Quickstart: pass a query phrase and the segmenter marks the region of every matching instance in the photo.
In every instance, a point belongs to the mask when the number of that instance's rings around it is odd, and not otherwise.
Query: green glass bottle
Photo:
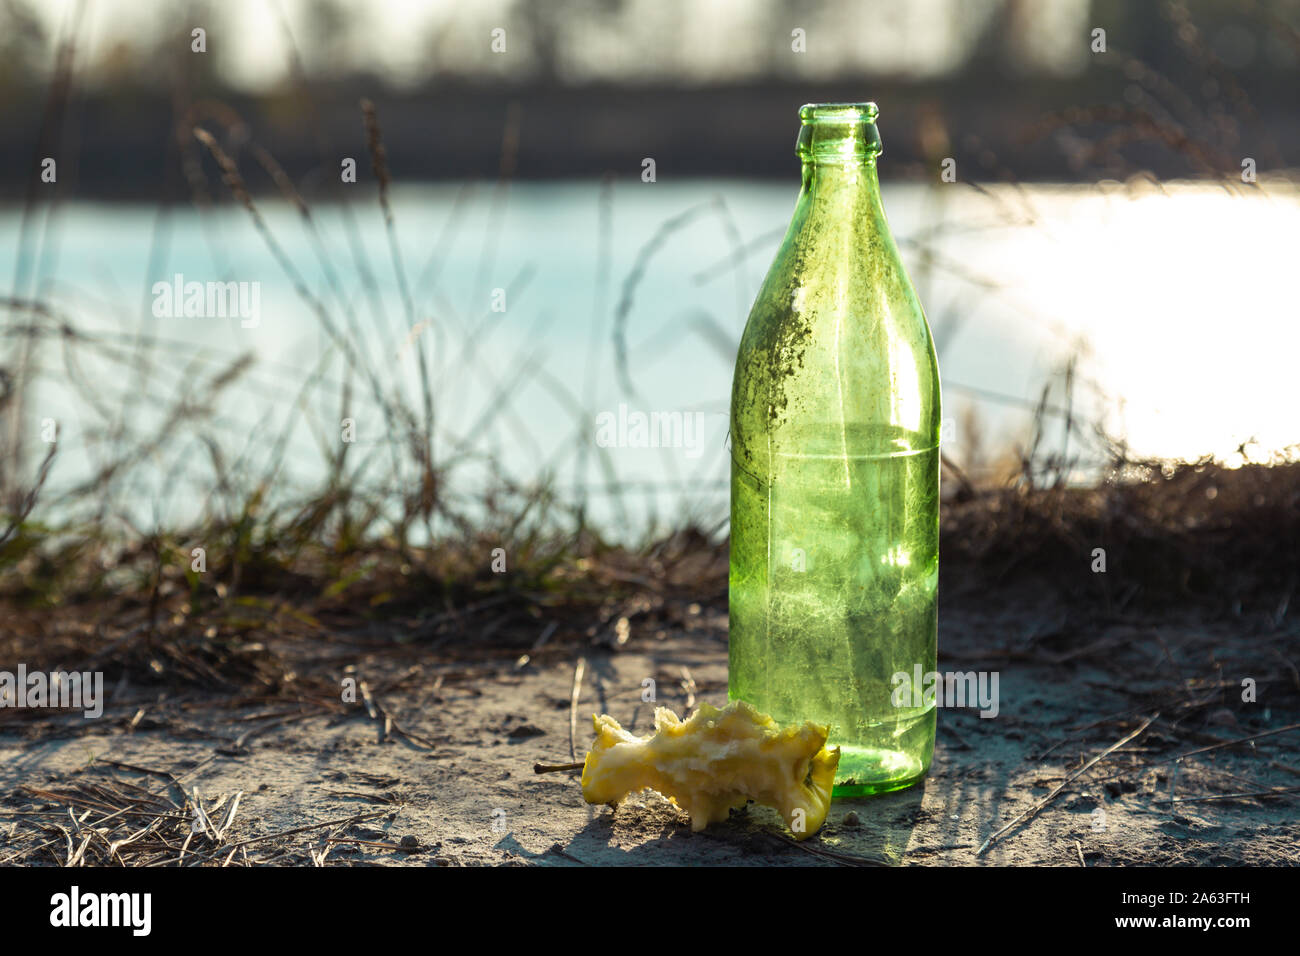
[[[802,163],[802,186],[793,219],[750,313],[738,353],[731,403],[731,516],[729,693],[786,723],[808,719],[831,724],[831,744],[842,748],[834,796],[859,796],[909,787],[925,774],[932,758],[937,714],[911,682],[936,668],[937,620],[940,386],[931,332],[888,227],[880,199],[876,162],[881,150],[875,103],[805,105],[796,149]]]

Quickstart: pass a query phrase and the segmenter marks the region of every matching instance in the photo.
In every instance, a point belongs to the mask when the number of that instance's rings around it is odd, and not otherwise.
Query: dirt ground
[[[688,626],[664,630],[632,626],[596,647],[544,646],[523,662],[517,650],[449,653],[419,646],[330,641],[299,662],[305,674],[319,670],[364,678],[370,698],[340,712],[120,683],[98,721],[63,715],[0,722],[0,862],[55,864],[76,856],[134,863],[455,865],[1195,865],[1300,863],[1300,733],[1278,730],[1300,722],[1294,690],[1263,680],[1255,703],[1241,703],[1240,675],[1215,652],[1261,624],[1245,618],[1210,623],[1133,616],[1081,629],[1049,607],[1010,606],[990,598],[980,608],[968,595],[957,609],[940,606],[940,669],[1000,671],[1000,713],[984,719],[974,710],[941,709],[934,765],[923,785],[890,795],[835,802],[824,830],[802,845],[791,842],[776,811],[752,805],[726,823],[693,835],[682,811],[650,791],[614,809],[583,802],[577,772],[534,774],[534,765],[580,762],[591,739],[590,714],[607,711],[636,732],[649,732],[654,705],[641,702],[643,679],[656,680],[658,703],[679,711],[726,698],[726,606],[694,608]],[[977,856],[983,842],[1051,796],[1051,800]],[[110,844],[150,825],[156,827],[106,858]],[[1146,724],[1146,729],[1117,749],[1105,751]]]

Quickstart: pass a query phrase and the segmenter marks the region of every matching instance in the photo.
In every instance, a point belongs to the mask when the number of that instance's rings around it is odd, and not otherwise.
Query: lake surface
[[[727,516],[726,414],[735,348],[752,300],[792,212],[798,183],[785,185],[736,181],[522,184],[400,187],[393,194],[396,234],[411,295],[406,307],[381,213],[373,201],[315,209],[319,242],[282,201],[259,201],[269,233],[295,273],[382,380],[419,408],[419,352],[423,348],[436,394],[439,452],[477,455],[458,474],[467,494],[491,471],[526,481],[544,474],[567,496],[586,488],[596,519],[629,528],[690,513],[713,525]],[[1047,402],[1124,436],[1137,454],[1192,459],[1208,453],[1235,463],[1242,443],[1253,458],[1300,441],[1300,318],[1294,288],[1300,193],[1288,185],[1234,189],[1201,184],[998,187],[886,185],[884,204],[935,333],[944,387],[946,453],[978,473],[1027,437],[1032,408],[1071,354],[1079,357],[1073,395],[1067,400],[1058,377]],[[344,407],[337,349],[317,381],[311,377],[331,338],[243,208],[227,205],[210,212],[74,203],[57,208],[43,230],[30,231],[22,292],[36,291],[84,330],[127,350],[139,334],[157,342],[143,385],[117,361],[84,355],[71,367],[60,344],[47,342],[35,354],[43,379],[27,409],[30,429],[47,416],[59,421],[60,458],[50,486],[70,486],[100,459],[90,436],[126,404],[126,422],[141,434],[157,424],[168,400],[245,351],[256,357],[248,376],[213,400],[209,409],[230,459],[251,472],[287,449],[285,472],[304,485],[323,474],[322,456],[350,417],[359,451],[384,456],[393,436],[361,377]],[[136,493],[153,521],[179,520],[202,503],[213,478],[204,447],[184,429],[138,468]],[[155,283],[169,284],[188,281],[256,284],[257,322],[155,309]],[[678,448],[637,448],[637,413],[683,424]],[[0,258],[17,261],[20,213],[0,209]],[[1061,449],[1059,416],[1049,414],[1043,449]]]

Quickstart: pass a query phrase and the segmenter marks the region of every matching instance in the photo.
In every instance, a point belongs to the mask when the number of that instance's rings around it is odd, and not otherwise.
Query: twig
[[[558,843],[555,843],[545,852],[557,856],[583,866],[590,865],[564,850]]]
[[[1168,759],[1177,761],[1187,757],[1218,749],[1237,745],[1265,737],[1296,730],[1300,730],[1300,723],[1296,723],[1273,730],[1235,739],[1196,749]]]
[[[428,847],[405,845],[399,843],[372,841],[346,837],[339,838],[333,837],[327,837],[324,842],[331,844],[353,844],[402,851],[407,853],[425,851]]]
[[[796,840],[781,833],[766,831],[767,835],[811,854],[831,860],[842,865],[857,866],[894,866],[895,864],[887,859],[841,853]]]
[[[1197,797],[1166,798],[1153,802],[1160,804],[1188,803],[1276,796],[1300,792],[1300,786],[1295,787],[1281,788]]]
[[[1067,786],[1117,749],[1129,743],[1144,732],[1159,715],[1159,711],[1146,719],[1140,727],[1119,741],[1113,744],[1078,770],[1068,776],[1050,793],[1033,807],[1019,815],[988,838],[976,852],[977,858],[983,854],[1005,834],[1020,824],[1030,820],[1067,787]]]

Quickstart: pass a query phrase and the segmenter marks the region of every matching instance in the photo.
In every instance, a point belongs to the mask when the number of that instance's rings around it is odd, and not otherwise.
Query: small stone
[[[856,811],[851,811],[846,814],[842,821],[842,825],[849,828],[856,828],[861,826],[860,817]]]
[[[1223,708],[1211,713],[1207,718],[1206,723],[1211,726],[1222,726],[1232,728],[1239,726],[1235,716],[1229,709]]]
[[[508,736],[513,739],[517,739],[544,735],[546,731],[532,724],[522,724],[513,728],[509,731]]]

